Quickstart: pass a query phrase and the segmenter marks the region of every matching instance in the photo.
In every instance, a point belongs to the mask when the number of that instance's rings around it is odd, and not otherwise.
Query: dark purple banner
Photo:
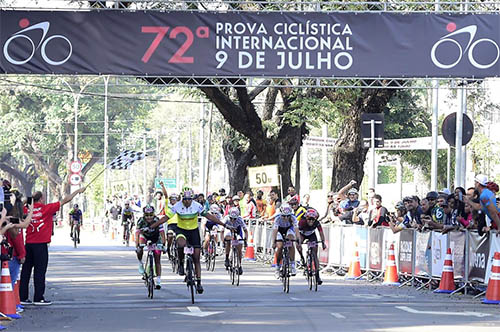
[[[500,27],[498,15],[443,15],[421,14],[369,13],[313,13],[245,12],[241,13],[159,12],[126,12],[104,11],[98,12],[0,11],[0,40],[2,47],[0,71],[4,73],[65,74],[100,74],[170,76],[199,76],[340,77],[487,77],[500,75],[499,58]]]

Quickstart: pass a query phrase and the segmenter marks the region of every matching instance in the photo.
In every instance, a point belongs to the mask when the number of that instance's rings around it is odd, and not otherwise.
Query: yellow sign
[[[82,151],[78,153],[78,157],[82,163],[86,164],[87,163],[91,160],[92,156],[90,152],[88,151]]]
[[[251,188],[257,188],[269,186],[279,186],[278,165],[264,165],[266,166],[254,167],[248,167],[249,183]]]

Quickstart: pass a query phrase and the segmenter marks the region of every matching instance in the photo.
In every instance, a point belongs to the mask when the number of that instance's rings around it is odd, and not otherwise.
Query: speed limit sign
[[[71,173],[80,173],[82,169],[82,163],[79,161],[72,161],[70,165],[70,169]]]
[[[278,167],[277,165],[265,165],[267,166],[253,167],[248,167],[249,181],[250,187],[255,188],[270,186],[279,186]]]
[[[71,173],[69,180],[71,185],[75,186],[80,184],[82,182],[82,178],[81,174],[77,173],[73,173],[72,175]]]

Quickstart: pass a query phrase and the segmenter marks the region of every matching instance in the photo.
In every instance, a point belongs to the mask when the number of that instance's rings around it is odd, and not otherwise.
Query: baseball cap
[[[488,181],[488,180],[487,176],[482,174],[478,174],[474,179],[475,182],[477,182],[483,186],[487,186],[486,185]]]
[[[358,192],[356,188],[352,188],[350,189],[349,190],[347,194],[349,195],[350,194],[358,194]]]
[[[445,195],[450,195],[451,193],[451,191],[447,188],[445,188],[441,190],[440,193],[447,194]]]

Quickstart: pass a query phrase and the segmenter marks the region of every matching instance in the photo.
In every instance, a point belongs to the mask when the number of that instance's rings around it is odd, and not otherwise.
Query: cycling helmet
[[[294,197],[290,199],[289,202],[290,205],[298,205],[299,201],[298,203],[298,200]]]
[[[310,218],[317,219],[319,218],[319,213],[314,209],[308,209],[305,214],[305,218],[308,219]]]
[[[79,205],[78,207],[78,204],[74,204],[73,207],[74,209],[78,209]]]
[[[280,208],[281,215],[286,216],[294,215],[293,214],[293,209],[287,204],[283,204]]]
[[[173,199],[178,200],[178,196],[175,194],[171,194],[169,197],[169,199]]]
[[[232,199],[233,201],[236,200],[240,200],[240,197],[236,195],[235,196],[234,195]]]
[[[406,210],[406,208],[403,202],[401,201],[399,202],[395,205],[395,208],[398,210]]]
[[[236,207],[234,207],[229,210],[229,217],[233,219],[235,219],[239,217],[240,216],[240,212],[238,208]]]
[[[153,206],[149,205],[146,205],[143,209],[143,213],[146,214],[150,214],[154,213],[155,210]]]
[[[216,204],[212,204],[210,207],[210,213],[216,213],[214,214],[221,213],[221,211],[220,207]]]
[[[182,199],[194,199],[194,192],[192,190],[188,188],[188,189],[183,191],[182,194]]]

